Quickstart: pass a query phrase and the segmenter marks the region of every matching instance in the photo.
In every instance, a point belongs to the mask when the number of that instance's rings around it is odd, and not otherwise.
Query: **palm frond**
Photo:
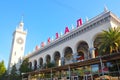
[[[114,51],[116,51],[117,52],[120,46],[120,27],[116,27],[118,28],[110,28],[107,30],[103,30],[101,34],[100,36],[99,34],[100,38],[99,40],[102,40],[98,42],[102,43],[98,45],[98,51],[100,54],[111,53]]]

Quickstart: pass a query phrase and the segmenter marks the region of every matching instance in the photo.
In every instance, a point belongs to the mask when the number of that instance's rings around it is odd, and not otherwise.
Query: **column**
[[[89,48],[90,54],[91,54],[91,58],[95,58],[95,48]]]
[[[91,58],[95,58],[95,50],[94,45],[94,41],[95,40],[91,39],[88,41],[89,49],[89,50]]]
[[[61,65],[64,65],[65,63],[64,57],[61,57]]]
[[[31,75],[29,73],[28,78],[28,80],[31,80]]]
[[[77,52],[73,54],[73,63],[78,61],[76,59],[76,57],[77,59]]]
[[[69,74],[69,80],[71,80],[71,71],[70,66],[68,66]]]
[[[32,62],[32,70],[34,70],[34,62]]]
[[[52,68],[51,70],[51,80],[52,80]]]

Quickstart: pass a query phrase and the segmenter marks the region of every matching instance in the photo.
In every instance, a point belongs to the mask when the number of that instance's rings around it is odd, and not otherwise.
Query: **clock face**
[[[24,42],[22,38],[20,37],[18,38],[17,39],[17,43],[22,44]]]

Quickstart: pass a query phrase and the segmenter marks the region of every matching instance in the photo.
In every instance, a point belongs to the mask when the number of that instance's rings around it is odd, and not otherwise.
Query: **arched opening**
[[[81,42],[80,41],[77,47],[77,60],[76,58],[77,61],[82,60],[89,58],[89,53],[88,48],[89,48],[87,43],[84,41]]]
[[[42,68],[43,66],[43,58],[40,58],[39,61],[39,67]]]
[[[79,51],[77,56],[77,60],[84,60],[84,53],[81,51]]]
[[[98,49],[100,44],[102,43],[100,39],[101,39],[101,35],[100,37],[101,33],[100,33],[98,34],[97,34],[94,40],[94,42],[95,54],[94,53],[95,57],[99,56],[99,54]]]
[[[61,65],[60,58],[60,53],[58,51],[54,53],[54,57],[55,65],[57,66]]]
[[[46,64],[49,64],[51,60],[51,59],[50,55],[47,55],[46,58]]]
[[[34,60],[34,70],[37,70],[37,62],[38,61]]]
[[[95,47],[95,57],[99,56],[98,49],[99,48]]]
[[[73,53],[72,48],[68,47],[66,47],[64,51],[65,64],[68,64],[73,62],[73,54],[72,56]]]

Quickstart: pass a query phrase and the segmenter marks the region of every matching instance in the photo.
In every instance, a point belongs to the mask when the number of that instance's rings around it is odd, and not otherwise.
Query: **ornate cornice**
[[[41,48],[37,51],[35,51],[28,55],[27,57],[32,57],[36,55],[41,54],[41,53],[54,47],[67,41],[73,39],[73,38],[78,36],[94,28],[98,27],[98,26],[103,24],[107,22],[110,22],[111,17],[112,18],[118,22],[120,25],[120,19],[117,18],[114,14],[109,11],[108,12],[104,12],[97,16],[84,23],[83,25],[72,30],[68,33],[63,35],[57,39],[52,42]]]

